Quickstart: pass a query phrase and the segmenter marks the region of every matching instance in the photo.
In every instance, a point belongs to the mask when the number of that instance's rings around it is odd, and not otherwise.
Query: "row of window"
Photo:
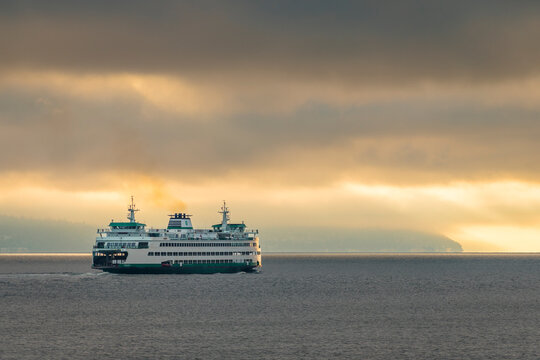
[[[136,248],[138,247],[136,242],[127,242],[129,243],[123,242],[109,242],[105,243],[105,245],[106,248]]]
[[[245,252],[148,252],[147,256],[223,256],[244,255],[260,255],[260,251],[256,252],[249,252],[243,251]]]
[[[105,256],[114,257],[126,257],[127,259],[127,252],[110,253],[106,253],[96,252],[92,255],[95,257],[107,257]]]
[[[175,243],[160,243],[160,247],[220,247],[243,246],[247,246],[256,247],[256,243],[251,243],[247,242],[241,243],[200,243],[202,242],[196,243],[179,243],[173,242]]]
[[[96,244],[95,248],[103,249],[104,248],[110,249],[129,248],[136,248],[143,249],[148,248],[148,242],[106,242],[100,241]]]
[[[211,260],[174,260],[174,264],[212,264],[229,263],[233,263],[233,259],[213,259]],[[248,263],[253,261],[249,259],[245,259],[242,261]]]

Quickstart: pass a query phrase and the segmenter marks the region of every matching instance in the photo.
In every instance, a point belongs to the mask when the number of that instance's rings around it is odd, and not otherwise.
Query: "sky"
[[[235,221],[245,220],[249,227],[268,229],[281,228],[374,229],[413,231],[440,235],[458,242],[465,251],[540,251],[540,3],[533,1],[198,1],[17,1],[0,2],[0,215],[33,219],[78,222],[104,228],[111,218],[122,219],[130,196],[134,195],[143,221],[158,228],[166,225],[167,214],[177,210],[193,214],[195,226],[208,226],[218,221],[220,201],[227,200]]]

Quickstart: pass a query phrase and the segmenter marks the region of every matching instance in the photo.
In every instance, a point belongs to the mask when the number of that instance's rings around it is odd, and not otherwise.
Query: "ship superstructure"
[[[191,215],[183,213],[170,214],[167,229],[146,229],[146,224],[135,221],[136,208],[132,198],[128,210],[127,222],[119,222],[111,221],[108,229],[98,229],[98,235],[93,250],[93,268],[116,273],[225,273],[258,271],[261,267],[261,251],[257,230],[247,230],[244,223],[230,223],[229,210],[224,201],[220,212],[222,216],[221,223],[212,226],[212,229],[193,229]]]

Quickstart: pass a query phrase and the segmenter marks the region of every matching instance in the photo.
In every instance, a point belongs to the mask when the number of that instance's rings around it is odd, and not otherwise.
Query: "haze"
[[[328,231],[362,232],[375,228],[387,233],[428,234],[460,243],[464,251],[540,251],[540,36],[540,3],[528,1],[425,1],[268,1],[145,2],[141,1],[2,1],[0,9],[0,215],[39,221],[56,220],[105,227],[111,218],[122,219],[130,196],[134,194],[143,221],[153,226],[165,226],[168,212],[177,211],[192,213],[197,227],[216,223],[221,200],[227,199],[234,219],[275,234],[280,229],[327,229],[321,248],[334,250]],[[298,248],[294,237],[271,248],[277,251]]]

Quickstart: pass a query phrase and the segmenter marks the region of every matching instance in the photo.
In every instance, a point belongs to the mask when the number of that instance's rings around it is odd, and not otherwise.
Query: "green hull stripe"
[[[185,264],[181,266],[178,264],[174,264],[170,266],[164,266],[160,264],[120,264],[116,266],[97,268],[107,272],[116,273],[157,273],[172,274],[176,273],[181,274],[201,274],[224,273],[232,273],[244,271],[248,272],[256,270],[257,266],[253,264],[239,263],[223,263],[219,264]]]

